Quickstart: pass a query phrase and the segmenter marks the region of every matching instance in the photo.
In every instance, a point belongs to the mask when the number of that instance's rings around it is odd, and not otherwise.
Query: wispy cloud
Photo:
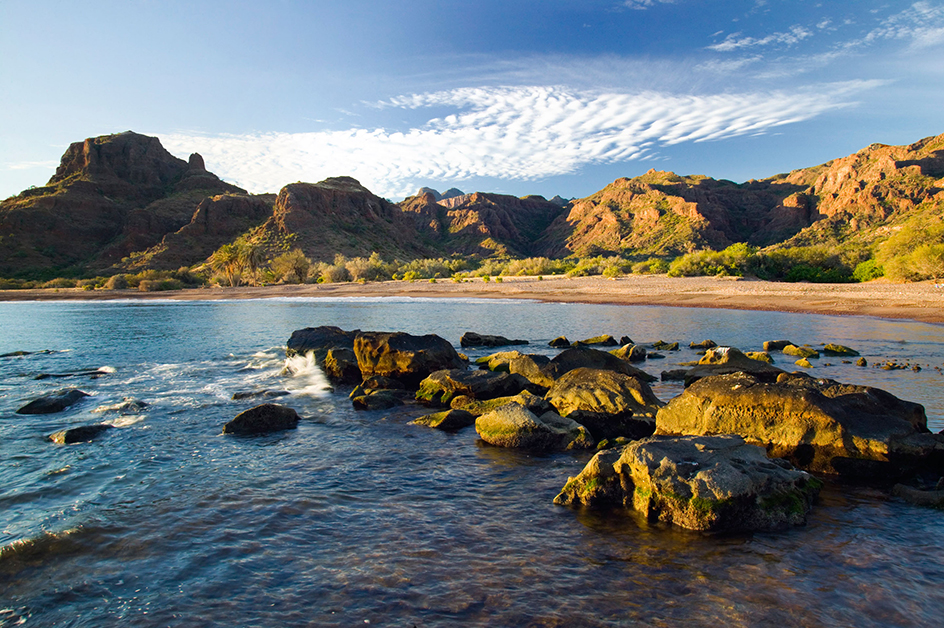
[[[412,194],[419,181],[457,181],[475,177],[527,180],[577,172],[586,165],[620,162],[654,157],[660,147],[759,134],[851,104],[848,99],[873,85],[867,81],[814,86],[804,91],[703,95],[673,95],[653,92],[631,93],[594,93],[542,86],[495,88],[469,88],[401,96],[381,103],[383,107],[420,111],[433,107],[452,112],[402,132],[380,128],[306,133],[271,133],[241,136],[159,135],[166,148],[180,155],[200,151],[211,170],[253,192],[274,191],[292,181],[315,181],[331,176],[352,175],[377,194],[396,197]]]
[[[797,25],[790,28],[789,31],[770,34],[762,38],[746,37],[741,37],[741,33],[733,33],[728,35],[724,41],[707,47],[708,49],[723,52],[733,51],[738,49],[774,45],[793,45],[813,35],[812,31]]]
[[[879,27],[872,30],[861,40],[850,42],[852,46],[869,44],[882,40],[903,40],[910,41],[911,45],[917,48],[928,47],[944,43],[944,7],[926,2],[917,2],[907,9],[884,20]]]
[[[59,161],[24,161],[22,162],[14,162],[6,164],[6,168],[10,170],[48,169],[55,168],[59,165]]]
[[[619,6],[635,10],[644,10],[649,8],[656,4],[672,4],[677,0],[624,0]]]

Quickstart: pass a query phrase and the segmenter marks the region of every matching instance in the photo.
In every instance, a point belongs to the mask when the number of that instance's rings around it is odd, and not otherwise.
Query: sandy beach
[[[707,277],[673,278],[658,276],[632,275],[614,279],[599,277],[545,277],[541,280],[535,277],[504,278],[502,282],[475,279],[460,283],[449,280],[405,282],[391,281],[361,284],[355,283],[286,285],[229,288],[213,287],[163,292],[84,290],[79,289],[15,290],[0,291],[0,301],[144,299],[204,300],[294,297],[380,297],[493,298],[533,299],[543,301],[719,308],[841,315],[869,316],[944,324],[944,285],[931,282],[902,284],[880,281],[861,284],[829,284],[781,283],[747,279]]]

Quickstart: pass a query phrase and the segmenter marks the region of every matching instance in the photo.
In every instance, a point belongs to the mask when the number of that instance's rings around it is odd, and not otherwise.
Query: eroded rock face
[[[716,532],[778,529],[792,525],[803,525],[821,483],[808,474],[779,459],[768,459],[762,447],[748,444],[738,435],[683,437],[654,436],[619,448],[600,451],[576,478],[570,478],[554,502],[561,505],[601,507],[621,506],[642,512],[651,520],[658,520],[694,530]]]
[[[449,342],[436,335],[415,336],[400,332],[363,332],[356,337],[353,348],[361,371],[365,378],[377,375],[396,379],[415,389],[422,380],[434,372],[446,369],[463,369],[466,365]]]
[[[548,412],[539,417],[519,403],[513,402],[478,417],[475,422],[476,430],[482,440],[494,446],[543,450],[585,449],[593,447],[595,442],[584,427],[571,420],[562,417],[552,412]]]
[[[223,427],[223,434],[249,435],[262,434],[296,428],[300,418],[297,412],[293,409],[275,404],[264,404],[242,412]]]
[[[45,396],[36,399],[18,409],[16,414],[50,414],[60,412],[73,405],[89,395],[81,390],[73,388],[67,388]]]
[[[816,379],[799,373],[779,375],[775,382],[765,382],[752,375],[737,373],[701,378],[658,412],[656,435],[677,435],[738,434],[750,442],[765,446],[770,455],[785,458],[807,470],[863,478],[890,479],[922,467],[940,465],[944,454],[944,437],[928,433],[923,405],[902,400],[878,388],[842,384],[828,379]]]
[[[422,403],[448,407],[454,397],[461,395],[481,400],[515,395],[526,389],[537,387],[520,375],[479,370],[475,371],[453,369],[436,371],[422,381],[416,394],[416,399]]]

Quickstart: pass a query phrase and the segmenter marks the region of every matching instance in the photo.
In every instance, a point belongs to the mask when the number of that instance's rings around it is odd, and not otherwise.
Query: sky
[[[652,168],[744,182],[826,162],[875,143],[908,144],[944,131],[944,0],[818,2],[802,0],[385,0],[226,2],[191,0],[0,0],[0,199],[48,181],[68,145],[88,137],[130,130],[158,137],[168,151],[184,159],[199,151],[211,172],[254,193],[275,192],[288,183],[351,175],[376,194],[397,201],[423,187],[584,198],[620,177],[637,176]]]

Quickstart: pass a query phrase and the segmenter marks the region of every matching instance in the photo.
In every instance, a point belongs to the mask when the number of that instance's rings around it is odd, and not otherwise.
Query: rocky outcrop
[[[482,440],[494,446],[548,451],[570,449],[583,449],[592,448],[595,442],[586,428],[569,419],[563,418],[552,412],[548,412],[539,417],[519,403],[509,403],[493,411],[479,416],[475,422],[476,431]]]
[[[816,379],[800,373],[780,374],[775,382],[766,382],[752,375],[737,373],[699,379],[657,413],[657,435],[691,435],[738,434],[750,442],[764,446],[771,456],[784,457],[805,470],[863,478],[890,479],[930,466],[939,467],[944,457],[944,436],[929,434],[924,408],[918,404],[902,400],[878,388],[843,384],[827,379]]]
[[[763,381],[773,382],[784,371],[763,360],[759,360],[749,357],[736,348],[728,347],[718,347],[708,350],[699,360],[697,365],[682,374],[682,378],[687,386],[705,377],[741,372],[748,373]]]
[[[526,340],[515,339],[515,340],[509,339],[503,336],[479,334],[474,332],[466,332],[460,339],[460,347],[495,347],[515,345],[525,345],[530,343]]]
[[[361,382],[363,378],[354,351],[346,347],[329,348],[325,356],[324,363],[324,373],[333,381],[344,384],[355,385]]]
[[[16,412],[18,414],[50,414],[60,412],[70,407],[89,395],[83,391],[73,388],[67,388],[36,399],[19,408]]]
[[[451,408],[463,410],[477,417],[492,411],[500,407],[513,402],[520,404],[538,416],[554,410],[553,406],[542,397],[533,394],[527,391],[523,391],[513,396],[499,397],[491,399],[479,400],[468,396],[460,395],[453,398],[450,404]]]
[[[251,435],[268,433],[296,428],[300,418],[294,409],[274,404],[263,404],[240,413],[232,420],[224,425],[222,434]]]
[[[353,348],[356,355],[359,368],[365,378],[378,375],[398,380],[415,390],[421,381],[436,371],[465,368],[465,364],[450,343],[435,334],[416,336],[400,332],[361,332],[355,339]]]
[[[803,524],[821,485],[819,481],[782,460],[768,459],[762,447],[748,444],[738,435],[691,437],[653,437],[632,443],[620,449],[611,449],[599,452],[576,478],[570,478],[554,502],[561,505],[601,507],[623,507],[639,511],[649,519],[673,524],[688,529],[709,532],[771,530]]]
[[[461,395],[479,400],[515,395],[527,389],[531,392],[539,391],[540,387],[534,385],[521,375],[480,370],[451,369],[435,371],[420,382],[416,397],[417,401],[428,405],[448,407],[454,397]]]
[[[105,432],[113,428],[111,424],[92,424],[63,430],[50,435],[48,438],[54,443],[62,445],[88,442],[92,441]]]
[[[319,326],[293,331],[287,343],[286,352],[286,357],[303,356],[312,351],[319,364],[323,364],[329,350],[334,349],[353,349],[355,339],[361,330],[346,331],[334,326]]]
[[[545,397],[563,417],[578,411],[608,415],[617,420],[629,419],[643,425],[633,428],[631,432],[623,433],[610,429],[605,430],[606,434],[590,431],[598,438],[620,436],[644,436],[654,432],[656,412],[664,405],[654,394],[648,385],[639,378],[612,371],[600,369],[578,368],[568,372],[555,382]]]

